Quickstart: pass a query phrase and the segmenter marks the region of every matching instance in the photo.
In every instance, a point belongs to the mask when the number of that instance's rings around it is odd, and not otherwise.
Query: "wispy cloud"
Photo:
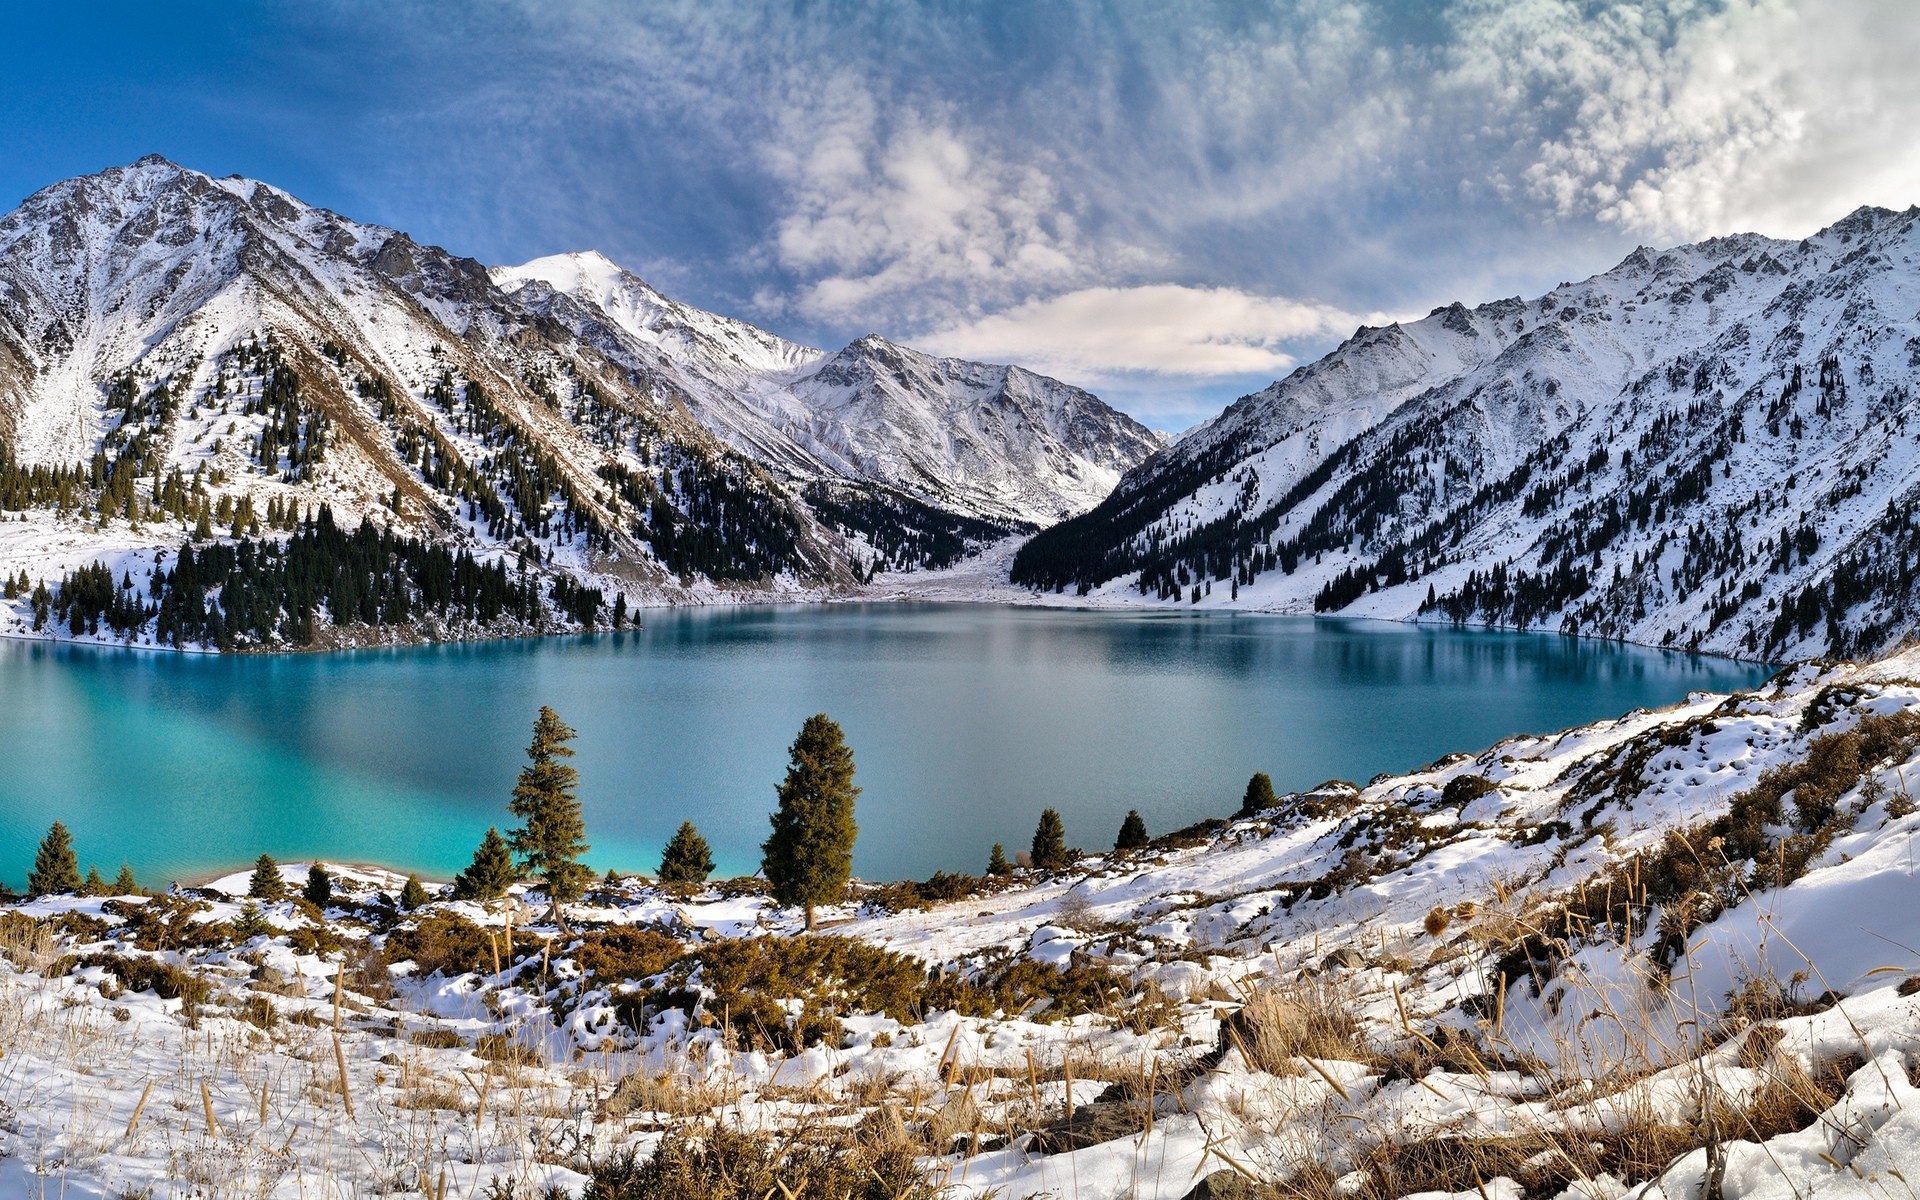
[[[1080,0],[1069,4],[877,5],[841,0],[782,6],[738,0],[495,0],[455,10],[417,0],[342,0],[281,10],[249,44],[275,69],[227,72],[235,90],[201,106],[230,126],[256,121],[276,145],[303,144],[344,207],[495,260],[595,245],[677,294],[821,343],[874,331],[1140,390],[1279,371],[1349,331],[1358,314],[1525,292],[1610,264],[1635,241],[1671,242],[1744,229],[1803,234],[1866,202],[1900,207],[1919,199],[1920,31],[1908,0],[1299,0],[1199,6],[1177,0]]]

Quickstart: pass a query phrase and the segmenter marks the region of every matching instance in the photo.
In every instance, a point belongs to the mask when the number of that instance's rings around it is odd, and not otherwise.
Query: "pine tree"
[[[861,790],[853,784],[854,759],[839,726],[823,713],[808,718],[790,750],[790,768],[777,790],[779,806],[771,818],[772,834],[763,845],[763,868],[776,901],[784,906],[804,906],[808,931],[815,927],[815,906],[841,898],[850,878],[852,853],[857,833],[853,805]]]
[[[518,877],[512,859],[511,849],[496,828],[490,827],[476,851],[468,868],[456,875],[453,886],[454,899],[487,901],[500,898]]]
[[[96,866],[90,865],[81,889],[83,895],[90,896],[100,896],[108,894],[107,889],[107,884],[100,874]]]
[[[1149,840],[1144,821],[1137,810],[1129,810],[1118,833],[1114,847],[1116,851],[1130,851],[1145,847]]]
[[[286,893],[285,884],[275,861],[268,855],[263,853],[257,861],[249,883],[248,894],[250,898],[274,901],[283,899]]]
[[[416,875],[410,873],[400,894],[399,901],[400,908],[405,911],[411,911],[429,902],[429,895]]]
[[[55,821],[37,850],[34,866],[28,877],[27,883],[28,895],[35,896],[68,893],[77,893],[82,886],[70,835],[63,822]]]
[[[990,876],[1007,876],[1012,874],[1013,868],[1006,858],[1002,844],[995,842],[992,847],[986,873]]]
[[[1064,824],[1058,812],[1051,807],[1042,812],[1032,841],[1031,856],[1034,867],[1044,870],[1058,870],[1068,865],[1069,857],[1064,838]]]
[[[1265,772],[1254,774],[1249,780],[1238,815],[1241,818],[1251,817],[1277,806],[1278,802],[1271,779]]]
[[[527,752],[532,764],[521,770],[508,811],[527,823],[509,833],[511,850],[519,857],[524,873],[541,877],[549,897],[549,918],[566,931],[562,905],[581,896],[592,877],[591,871],[577,859],[589,849],[584,839],[584,822],[577,794],[578,772],[558,760],[574,756],[567,744],[576,732],[561,721],[551,708],[543,706],[535,723],[534,738]]]
[[[322,863],[315,862],[310,867],[303,890],[304,898],[318,908],[324,911],[330,905],[332,894],[332,879]]]
[[[715,868],[708,844],[691,821],[685,821],[666,846],[659,866],[658,877],[661,883],[672,885],[696,885],[704,882]]]
[[[232,935],[237,941],[244,942],[258,936],[272,933],[273,929],[255,900],[250,898],[244,902],[240,911],[231,924]]]
[[[141,892],[135,876],[129,865],[123,862],[119,872],[112,886],[111,894],[118,896],[135,896]]]

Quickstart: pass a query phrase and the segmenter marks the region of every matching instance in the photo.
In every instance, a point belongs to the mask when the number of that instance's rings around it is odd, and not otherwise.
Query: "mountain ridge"
[[[42,551],[77,530],[119,554],[114,574],[153,570],[183,540],[286,534],[327,507],[344,529],[362,522],[523,570],[584,599],[563,618],[542,594],[523,617],[560,626],[605,624],[616,596],[638,604],[841,593],[879,569],[924,568],[1092,504],[1123,469],[1159,446],[1151,434],[1082,391],[1020,371],[939,360],[871,339],[830,356],[665,298],[600,256],[573,256],[575,296],[514,268],[496,268],[311,205],[259,180],[210,177],[154,157],[48,186],[0,220],[0,504],[49,525],[33,536],[16,529],[0,546],[10,578],[32,559],[53,579],[84,565],[82,544],[51,558]],[[869,376],[839,385],[808,375],[809,392],[788,389],[810,362],[941,363],[900,381]],[[589,290],[588,265],[625,291]],[[678,341],[641,338],[648,318]]]
[[[1540,628],[1756,657],[1876,652],[1910,635],[1918,600],[1903,560],[1912,543],[1899,518],[1920,494],[1920,463],[1911,426],[1920,312],[1916,211],[1862,208],[1805,240],[1733,235],[1658,252],[1639,246],[1611,269],[1536,297],[1442,306],[1418,321],[1359,330],[1332,352],[1236,403],[1127,475],[1101,507],[1035,536],[1012,566],[1014,583],[1106,601],[1220,605]]]

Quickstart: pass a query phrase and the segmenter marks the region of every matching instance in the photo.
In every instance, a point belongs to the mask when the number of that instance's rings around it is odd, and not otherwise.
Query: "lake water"
[[[1547,731],[1682,699],[1689,690],[1751,687],[1769,672],[1750,664],[1552,636],[1252,615],[1103,613],[964,605],[889,604],[647,612],[645,630],[611,635],[280,657],[212,657],[0,641],[0,880],[21,887],[38,841],[56,817],[73,830],[80,859],[110,877],[125,859],[149,886],[208,874],[258,856],[385,862],[444,878],[464,865],[488,824],[510,825],[505,806],[539,705],[548,704],[580,732],[575,743],[593,867],[650,871],[679,821],[694,819],[726,874],[753,871],[790,744],[807,715],[824,710],[842,724],[857,761],[858,873],[869,878],[924,877],[936,869],[981,871],[993,841],[1024,849],[1043,806],[1061,810],[1071,845],[1109,847],[1127,809],[1139,808],[1153,834],[1235,809],[1249,774],[1267,770],[1282,791],[1411,767],[1521,731]]]

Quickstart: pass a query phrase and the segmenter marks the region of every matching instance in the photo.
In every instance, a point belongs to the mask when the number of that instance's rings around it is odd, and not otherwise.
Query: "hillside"
[[[1419,321],[1361,330],[1330,354],[1234,405],[1131,473],[1098,509],[1036,536],[1012,566],[1015,584],[1102,600],[1222,605],[1540,628],[1777,660],[1815,653],[1873,653],[1903,642],[1917,618],[1910,510],[1920,489],[1916,388],[1920,364],[1920,210],[1862,209],[1799,243],[1742,234],[1662,251],[1640,248],[1610,271],[1533,298],[1440,308]]]
[[[950,564],[974,548],[1087,507],[1158,445],[1151,434],[1082,391],[1011,368],[932,359],[872,337],[831,355],[668,300],[598,256],[580,255],[499,270],[303,203],[263,182],[210,178],[156,158],[45,188],[0,220],[0,514],[0,571],[7,583],[0,630],[142,642],[265,647],[605,627],[638,605],[832,594],[875,572]],[[211,561],[180,572],[183,545]]]
[[[861,887],[826,936],[806,937],[746,879],[678,895],[633,878],[605,882],[571,911],[575,935],[539,924],[536,893],[486,905],[437,897],[411,914],[395,907],[398,877],[345,869],[324,911],[297,899],[241,904],[246,873],[169,897],[50,897],[10,904],[0,921],[0,1182],[29,1194],[445,1195],[564,1195],[681,1200],[772,1192],[1093,1200],[1189,1196],[1772,1197],[1900,1194],[1920,1158],[1913,835],[1920,812],[1907,786],[1920,770],[1920,657],[1867,665],[1798,666],[1757,690],[1509,742],[1360,787],[1334,782],[1263,811],[1174,833],[1135,853],[1083,855],[1068,873]]]

